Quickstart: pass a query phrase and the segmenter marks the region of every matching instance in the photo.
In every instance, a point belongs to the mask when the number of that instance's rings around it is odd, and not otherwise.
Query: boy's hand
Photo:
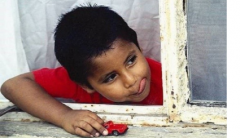
[[[94,113],[90,111],[86,110],[72,110],[70,111],[64,115],[64,118],[62,122],[62,126],[67,132],[78,135],[86,137],[97,137],[101,134],[104,135],[108,135],[108,132],[106,128],[104,127],[103,126],[104,121]]]

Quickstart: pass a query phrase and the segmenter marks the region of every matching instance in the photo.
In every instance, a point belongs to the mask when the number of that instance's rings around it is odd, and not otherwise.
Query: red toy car
[[[127,125],[125,124],[115,124],[111,121],[109,121],[105,123],[104,124],[103,126],[108,130],[108,134],[111,135],[115,135],[116,136],[120,134],[124,134],[128,129]]]

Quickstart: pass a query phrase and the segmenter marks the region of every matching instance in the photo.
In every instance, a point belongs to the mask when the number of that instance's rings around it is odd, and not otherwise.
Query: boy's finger
[[[82,130],[84,130],[90,134],[94,136],[98,133],[97,132],[91,125],[90,123],[89,125],[89,123],[85,121],[81,121],[78,125]]]
[[[89,116],[95,120],[100,124],[102,125],[104,122],[98,115],[92,112],[89,114],[87,115]]]
[[[93,137],[93,135],[92,135],[89,133],[88,133],[82,129],[78,127],[76,127],[75,130],[75,134],[85,137]]]
[[[107,129],[101,124],[93,118],[89,117],[91,118],[86,119],[85,121],[90,124],[91,124],[92,127],[99,132],[104,135],[107,135],[108,133]]]

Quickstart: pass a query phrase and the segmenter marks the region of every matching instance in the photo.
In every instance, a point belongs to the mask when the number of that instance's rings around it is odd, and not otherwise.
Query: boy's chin
[[[120,104],[129,104],[142,102],[146,97],[144,98],[136,99],[132,99],[127,101],[119,102],[115,102],[113,103]]]
[[[149,95],[149,91],[147,90],[146,90],[140,95],[135,95],[137,96],[133,98],[132,101],[133,102],[141,102],[146,99]]]
[[[124,102],[114,102],[114,104],[121,105],[131,105],[133,103],[130,101],[126,101]]]
[[[131,102],[138,103],[142,102],[143,101],[147,98],[148,95],[144,97],[135,98],[131,100]]]

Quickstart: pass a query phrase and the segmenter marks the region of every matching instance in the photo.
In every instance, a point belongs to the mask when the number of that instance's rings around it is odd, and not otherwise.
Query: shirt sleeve
[[[76,100],[78,100],[75,98],[79,97],[79,92],[83,91],[83,89],[69,78],[68,74],[65,68],[61,67],[54,69],[44,68],[37,70],[33,71],[34,77],[36,82],[48,93],[52,96],[54,97],[69,98]]]

